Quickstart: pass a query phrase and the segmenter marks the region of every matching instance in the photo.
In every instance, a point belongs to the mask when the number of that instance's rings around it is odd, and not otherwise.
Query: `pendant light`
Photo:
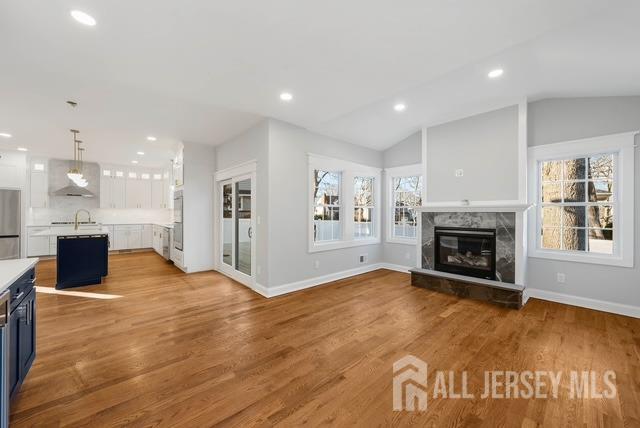
[[[69,170],[67,174],[67,177],[74,182],[83,177],[78,167],[78,144],[77,135],[80,131],[73,129],[69,130],[73,133],[74,154],[74,158],[73,165]]]

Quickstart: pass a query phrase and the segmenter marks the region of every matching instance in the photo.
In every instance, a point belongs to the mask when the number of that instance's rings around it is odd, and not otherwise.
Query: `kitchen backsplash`
[[[172,222],[172,211],[165,209],[152,209],[148,210],[140,209],[119,209],[87,208],[83,206],[81,200],[86,198],[68,198],[72,200],[69,204],[63,207],[55,208],[31,208],[27,210],[27,225],[47,225],[52,222],[67,221],[73,221],[78,208],[89,209],[93,221],[105,224],[117,224],[136,223],[140,224],[153,223],[168,223]],[[81,220],[86,222],[86,213],[81,213]],[[73,200],[77,201],[74,206]]]

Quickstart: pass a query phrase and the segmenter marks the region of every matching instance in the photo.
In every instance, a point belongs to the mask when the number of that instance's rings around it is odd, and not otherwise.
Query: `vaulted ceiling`
[[[525,97],[620,95],[640,94],[640,28],[634,20],[640,13],[638,2],[625,0],[406,0],[400,2],[361,0],[312,2],[295,0],[247,1],[89,0],[81,2],[66,0],[6,0],[0,3],[0,131],[15,135],[1,145],[23,145],[35,152],[50,154],[71,148],[68,128],[79,127],[87,144],[87,156],[95,160],[126,161],[138,150],[146,151],[149,164],[164,159],[179,140],[218,144],[267,117],[278,118],[336,138],[377,149],[385,149],[423,125],[439,123],[514,103]],[[81,26],[68,15],[71,9],[81,9],[97,19],[96,27]],[[500,79],[488,80],[486,72],[498,66],[506,71]],[[293,101],[285,104],[278,97],[283,90],[293,93]],[[401,114],[392,109],[397,101],[408,106]],[[80,104],[72,110],[64,102],[70,99]],[[153,144],[145,139],[150,133],[159,138]]]

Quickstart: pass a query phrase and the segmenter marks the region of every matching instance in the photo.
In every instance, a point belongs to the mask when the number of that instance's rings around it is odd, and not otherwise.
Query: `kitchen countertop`
[[[154,225],[169,228],[173,228],[173,223],[146,222],[107,222],[93,225],[85,224],[79,225],[83,227],[98,226],[105,226],[128,225]],[[73,227],[73,224],[55,224],[48,223],[44,224],[30,224],[25,227],[55,227],[57,228],[62,227]]]
[[[86,228],[75,230],[74,227],[55,227],[50,229],[34,233],[32,236],[36,237],[67,236],[93,235],[102,234],[108,234],[108,228],[104,227]]]
[[[38,258],[22,258],[24,259],[0,260],[0,293],[4,292],[7,288],[23,275],[27,271],[35,266],[39,260]]]

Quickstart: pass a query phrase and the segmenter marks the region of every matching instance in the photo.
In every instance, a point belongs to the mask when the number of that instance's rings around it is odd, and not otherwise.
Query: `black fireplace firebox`
[[[445,227],[435,227],[435,269],[439,271],[492,280],[496,280],[496,233],[495,229]]]

